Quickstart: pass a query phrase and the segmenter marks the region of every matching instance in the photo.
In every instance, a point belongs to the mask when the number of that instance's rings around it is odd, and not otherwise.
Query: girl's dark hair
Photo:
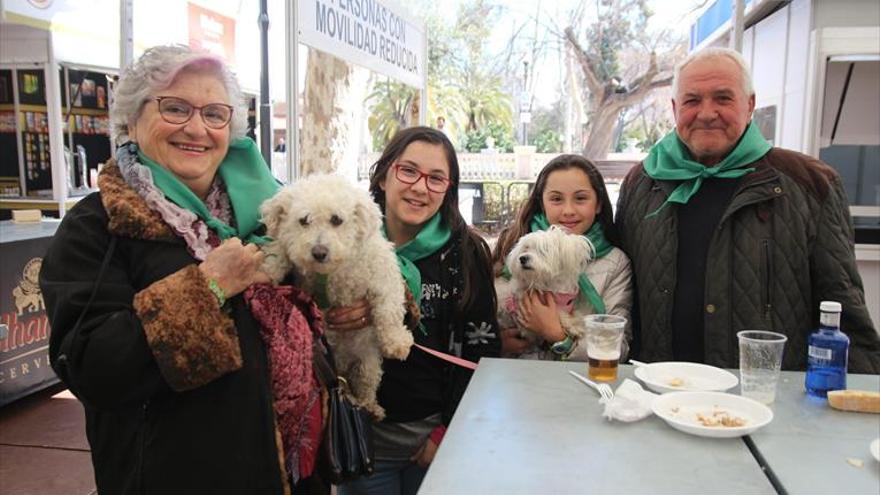
[[[371,167],[369,190],[384,214],[386,206],[385,193],[380,186],[385,180],[390,168],[412,142],[423,142],[435,145],[439,145],[443,148],[449,168],[450,187],[446,192],[439,210],[443,222],[451,231],[453,238],[457,237],[461,239],[461,247],[462,271],[464,278],[463,292],[458,304],[459,311],[465,311],[477,301],[477,287],[492,279],[492,273],[490,261],[491,254],[488,246],[481,236],[471,229],[461,215],[458,206],[458,187],[460,176],[460,171],[456,153],[452,144],[442,132],[434,128],[418,126],[408,128],[398,131],[386,146],[381,156]],[[492,288],[492,303],[495,304],[495,294]]]
[[[584,172],[597,195],[598,203],[601,209],[595,220],[602,226],[606,238],[613,246],[619,246],[618,236],[613,221],[613,211],[603,177],[594,163],[580,155],[566,154],[558,156],[546,164],[538,176],[534,187],[531,193],[520,209],[515,222],[500,234],[492,259],[495,269],[496,276],[500,274],[505,258],[519,239],[530,232],[530,221],[535,214],[543,212],[542,199],[549,175],[556,171],[576,168]]]

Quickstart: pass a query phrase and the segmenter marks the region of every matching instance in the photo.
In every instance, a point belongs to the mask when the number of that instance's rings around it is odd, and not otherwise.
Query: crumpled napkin
[[[625,379],[615,392],[614,397],[610,400],[604,399],[600,399],[600,403],[605,405],[603,416],[610,420],[617,420],[625,422],[633,422],[643,419],[652,414],[651,406],[654,399],[659,395],[645,390],[636,382],[630,379]]]

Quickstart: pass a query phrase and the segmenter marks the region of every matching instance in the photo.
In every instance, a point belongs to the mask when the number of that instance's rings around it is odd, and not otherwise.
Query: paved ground
[[[85,436],[83,407],[64,387],[55,386],[0,408],[0,494],[19,495],[95,495],[96,491],[88,444]]]

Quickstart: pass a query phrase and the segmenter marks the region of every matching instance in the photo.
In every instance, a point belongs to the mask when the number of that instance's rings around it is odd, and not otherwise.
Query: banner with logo
[[[0,277],[0,406],[42,389],[59,381],[50,366],[48,352],[50,330],[43,297],[38,282],[38,278],[43,256],[51,240],[51,236],[0,244],[3,267]]]
[[[230,64],[235,64],[235,19],[223,15],[189,2],[188,7],[189,31],[189,46],[195,49],[207,51],[221,58]]]
[[[417,23],[408,17],[401,8],[376,0],[302,0],[298,3],[297,18],[299,39],[302,43],[351,63],[360,65],[378,73],[394,78],[413,87],[422,88],[424,84],[426,35],[423,23]]]

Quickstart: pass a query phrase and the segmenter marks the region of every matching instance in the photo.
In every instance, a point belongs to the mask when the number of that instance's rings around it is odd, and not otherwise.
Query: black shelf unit
[[[80,145],[85,152],[87,169],[86,179],[111,157],[111,148],[108,111],[111,87],[110,82],[111,75],[99,71],[62,66],[59,75],[61,83],[62,109],[64,123],[64,143],[66,148],[72,152],[70,156],[76,156],[77,149]],[[81,175],[77,174],[72,185],[80,190],[91,185],[82,183]]]

